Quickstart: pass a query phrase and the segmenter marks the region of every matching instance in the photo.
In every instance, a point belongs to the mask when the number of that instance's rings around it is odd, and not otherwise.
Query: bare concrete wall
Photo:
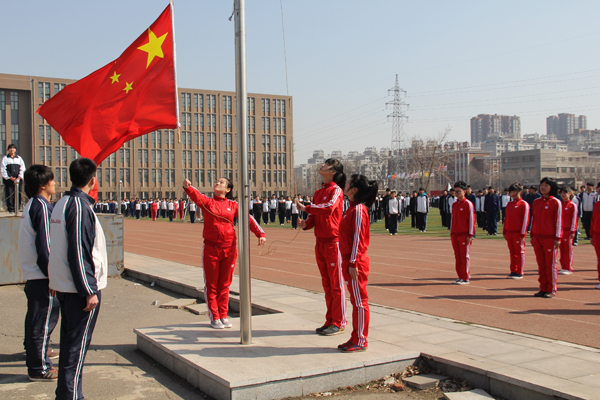
[[[21,217],[7,216],[5,217],[0,217],[0,285],[24,283],[21,274],[18,258],[18,235],[21,219]],[[123,270],[124,262],[123,233],[123,219],[121,215],[107,214],[98,214],[98,218],[103,228],[106,239],[109,265],[108,276],[113,276],[120,275]]]

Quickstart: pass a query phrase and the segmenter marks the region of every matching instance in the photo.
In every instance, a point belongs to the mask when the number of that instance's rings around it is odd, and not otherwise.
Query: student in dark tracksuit
[[[25,338],[26,364],[30,381],[42,382],[57,381],[58,374],[50,358],[57,358],[58,354],[53,352],[49,347],[51,335],[58,321],[59,311],[59,303],[53,292],[49,291],[48,268],[50,245],[49,231],[50,227],[50,217],[53,207],[49,201],[51,195],[55,193],[54,175],[50,167],[41,165],[32,165],[24,174],[26,196],[30,198],[24,209],[21,221],[18,240],[18,252],[22,278],[26,280],[25,289],[27,300],[27,313],[25,319]]]
[[[416,228],[417,224],[416,220],[417,200],[417,192],[413,191],[411,198],[410,196],[409,205],[409,209],[411,216],[411,228]]]
[[[389,221],[389,212],[388,210],[389,200],[391,197],[390,192],[390,188],[386,188],[386,193],[382,200],[381,204],[384,217],[385,227],[388,231],[389,229],[389,225],[388,227]]]
[[[108,266],[105,237],[101,226],[92,208],[94,201],[88,193],[96,184],[96,164],[88,158],[81,158],[73,161],[68,169],[73,186],[56,204],[52,213],[50,226],[51,244],[49,264],[48,269],[50,288],[56,291],[60,303],[61,315],[60,353],[58,379],[56,394],[56,400],[83,399],[82,384],[82,372],[84,360],[92,338],[101,302],[101,290],[106,287]]]
[[[488,189],[488,193],[485,198],[484,210],[486,214],[488,235],[497,235],[497,222],[498,214],[501,208],[500,200],[499,196],[495,193],[495,189],[491,185]]]

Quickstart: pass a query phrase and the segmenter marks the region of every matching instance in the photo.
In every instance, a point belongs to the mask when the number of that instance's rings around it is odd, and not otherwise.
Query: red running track
[[[474,240],[471,255],[471,284],[463,286],[451,285],[456,278],[452,247],[449,239],[424,236],[393,236],[372,234],[369,252],[371,263],[368,289],[370,302],[534,335],[600,348],[600,291],[593,288],[599,283],[594,248],[587,243],[574,248],[575,258],[575,275],[559,275],[558,292],[554,299],[533,298],[533,294],[538,291],[537,266],[531,245],[527,245],[526,276],[521,280],[507,280],[509,260],[506,242],[502,240]],[[251,235],[251,274],[253,278],[322,292],[321,282],[314,256],[314,233],[282,228],[266,228],[267,246],[262,250],[256,246],[256,240]],[[125,251],[200,267],[203,224],[173,223],[159,221],[125,220]],[[267,248],[272,243],[272,255],[267,254]]]

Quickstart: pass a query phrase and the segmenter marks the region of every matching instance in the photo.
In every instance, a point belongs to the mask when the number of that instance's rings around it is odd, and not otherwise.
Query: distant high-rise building
[[[484,142],[490,139],[505,138],[510,138],[517,139],[521,137],[520,122],[520,117],[516,116],[493,115],[485,114],[480,114],[476,117],[471,118],[471,144],[474,144]]]
[[[547,119],[547,135],[555,135],[557,139],[562,140],[573,134],[576,129],[587,129],[587,117],[583,115],[577,116],[573,114],[562,113],[557,116],[549,116]]]

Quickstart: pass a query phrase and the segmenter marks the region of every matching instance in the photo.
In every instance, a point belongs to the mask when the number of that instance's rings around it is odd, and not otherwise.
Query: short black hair
[[[516,183],[511,184],[508,189],[509,193],[511,191],[514,191],[521,192],[523,189],[518,182],[514,182]]]
[[[558,184],[553,178],[549,177],[544,177],[540,182],[540,184],[545,183],[549,185],[551,187],[549,195],[552,196],[556,196],[558,193]]]
[[[487,189],[489,190],[494,189],[495,189],[493,186],[489,186]]]
[[[590,182],[589,182],[585,184],[587,185],[585,186],[592,186],[593,188],[594,184]]]
[[[456,183],[455,181],[453,188],[459,188],[466,191],[467,187],[467,186],[466,182],[462,181],[457,181]]]
[[[24,174],[24,186],[25,194],[30,198],[37,195],[41,187],[47,184],[54,179],[54,174],[51,168],[47,166],[43,165],[34,164],[27,169]]]
[[[11,148],[15,148],[15,149],[17,148],[16,145],[11,143],[11,145],[10,143],[7,147],[7,151],[11,149]]]
[[[425,191],[425,190],[422,186],[421,188],[420,186],[419,191]]]
[[[74,187],[81,188],[87,185],[90,181],[96,174],[97,167],[94,161],[88,158],[83,157],[75,160],[71,163],[69,169],[70,179]]]

